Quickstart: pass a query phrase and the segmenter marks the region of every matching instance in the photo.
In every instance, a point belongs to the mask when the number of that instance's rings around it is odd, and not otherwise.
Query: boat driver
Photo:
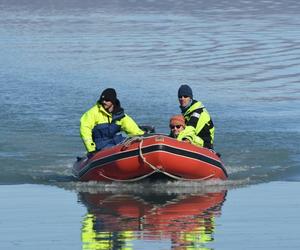
[[[193,93],[191,87],[185,84],[180,86],[178,90],[178,99],[180,106],[181,112],[185,119],[186,126],[184,130],[180,132],[177,138],[180,141],[184,140],[184,139],[189,137],[193,138],[192,140],[192,144],[205,147],[213,150],[214,132],[215,128],[212,120],[208,112],[204,106],[200,101],[193,99]]]

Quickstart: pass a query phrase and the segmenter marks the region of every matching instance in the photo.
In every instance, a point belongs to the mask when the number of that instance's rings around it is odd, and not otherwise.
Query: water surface
[[[196,248],[203,244],[188,234],[175,235],[164,229],[168,225],[162,222],[160,231],[156,228],[150,228],[153,223],[144,219],[161,213],[172,204],[179,207],[188,199],[209,198],[212,194],[228,192],[235,188],[250,184],[265,183],[273,181],[299,181],[300,149],[300,110],[299,66],[300,62],[300,5],[298,1],[289,0],[251,1],[171,1],[143,0],[83,1],[54,0],[40,1],[0,1],[0,135],[1,184],[38,184],[53,185],[76,192],[80,201],[85,204],[86,197],[96,192],[98,201],[103,201],[101,197],[110,193],[109,199],[116,207],[111,208],[109,201],[105,210],[96,215],[93,204],[87,203],[87,213],[82,220],[102,221],[95,232],[124,232],[122,227],[129,221],[137,232],[136,244],[144,245],[151,236],[159,246],[167,241],[174,247],[189,247],[189,242],[182,243],[182,237],[193,239]],[[76,156],[84,154],[84,148],[79,137],[79,121],[81,114],[95,103],[103,89],[109,87],[115,87],[123,107],[139,124],[154,125],[157,132],[167,133],[169,116],[179,113],[176,89],[183,83],[188,83],[193,89],[195,98],[202,101],[209,111],[216,125],[215,148],[221,155],[229,174],[229,181],[200,183],[160,182],[149,188],[149,183],[119,184],[78,183],[71,178],[71,168]],[[185,215],[177,221],[175,217],[171,221],[173,226],[184,228],[189,223],[198,236],[203,223],[222,207],[218,202],[216,211],[214,206]],[[125,215],[118,211],[131,200],[140,216]],[[208,225],[210,231],[209,236],[213,233],[212,225]],[[158,196],[159,204],[152,200]],[[141,227],[147,228],[142,234]],[[106,218],[110,227],[106,227]],[[147,199],[150,192],[152,199]]]

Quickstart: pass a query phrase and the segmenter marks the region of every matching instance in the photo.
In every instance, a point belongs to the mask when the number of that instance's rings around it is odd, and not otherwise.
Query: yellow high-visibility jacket
[[[185,130],[181,131],[177,138],[179,140],[187,139],[191,141],[191,143],[199,146],[203,146],[209,148],[213,148],[214,137],[214,133],[215,129],[211,117],[206,109],[200,101],[193,100],[189,108],[182,113],[185,119],[186,125]]]
[[[100,124],[111,124],[113,121],[116,125],[120,126],[120,130],[126,133],[128,136],[143,135],[144,133],[130,116],[126,114],[120,119],[115,121],[112,120],[112,114],[106,111],[101,104],[97,103],[93,107],[83,114],[80,120],[80,135],[82,139],[86,149],[88,152],[92,152],[96,150],[96,146],[93,140],[92,135],[92,131],[94,127]]]

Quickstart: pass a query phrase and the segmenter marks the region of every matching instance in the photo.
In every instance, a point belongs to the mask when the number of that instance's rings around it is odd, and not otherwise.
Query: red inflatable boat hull
[[[227,179],[227,173],[219,156],[214,151],[187,143],[178,141],[165,135],[157,135],[133,138],[127,140],[123,143],[113,147],[98,152],[90,159],[84,158],[77,161],[73,167],[73,175],[81,181],[136,181],[158,173],[174,179],[185,180],[196,180],[219,179],[223,180]]]

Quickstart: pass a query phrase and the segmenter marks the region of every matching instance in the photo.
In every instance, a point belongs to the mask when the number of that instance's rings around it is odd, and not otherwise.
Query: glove
[[[148,134],[155,133],[155,127],[153,126],[142,125],[138,127],[146,133],[144,134]]]
[[[182,141],[188,143],[192,144],[191,138],[190,137],[186,137],[182,139]]]

